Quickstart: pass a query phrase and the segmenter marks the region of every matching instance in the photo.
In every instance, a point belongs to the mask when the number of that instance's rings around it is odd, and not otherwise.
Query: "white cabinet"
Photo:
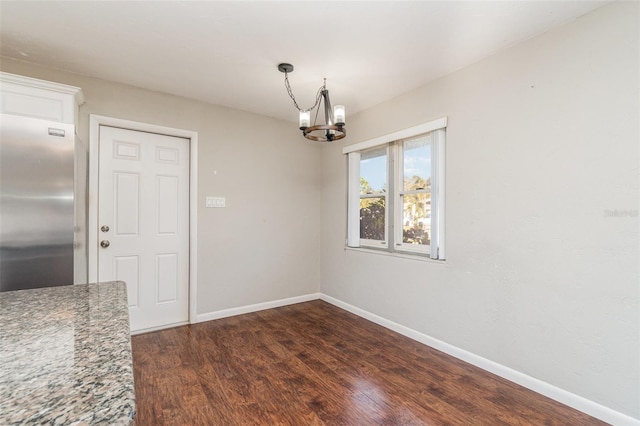
[[[79,106],[84,103],[84,96],[80,88],[12,74],[0,71],[0,90],[1,96],[0,109],[1,113],[26,116],[76,125]]]

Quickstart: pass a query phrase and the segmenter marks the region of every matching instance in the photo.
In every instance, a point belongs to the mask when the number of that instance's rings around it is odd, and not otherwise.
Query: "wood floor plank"
[[[314,301],[136,336],[132,338],[137,413],[135,420],[136,425],[422,425],[600,425],[604,423],[485,371],[393,332],[322,301]]]

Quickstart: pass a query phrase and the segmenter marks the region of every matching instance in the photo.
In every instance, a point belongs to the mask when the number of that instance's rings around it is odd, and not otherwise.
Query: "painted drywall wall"
[[[88,141],[88,113],[93,113],[200,132],[199,183],[199,314],[316,292],[322,272],[322,292],[638,418],[638,215],[638,50],[637,3],[615,3],[567,25],[349,119],[347,143],[354,143],[444,116],[449,116],[447,172],[448,262],[442,263],[413,261],[344,250],[346,198],[346,163],[339,143],[322,147],[305,143],[288,123],[171,96],[2,59],[0,70],[83,87],[88,102],[81,108],[80,135]],[[204,209],[204,195],[226,195],[228,206],[225,210]]]
[[[87,102],[80,109],[79,134],[85,141],[89,140],[89,114],[96,114],[198,132],[198,289],[197,312],[201,314],[318,292],[319,286],[319,245],[310,243],[319,239],[320,174],[319,165],[320,147],[301,138],[295,126],[278,120],[133,87],[61,72],[3,58],[0,67],[3,71],[82,87]],[[226,197],[226,209],[204,208],[206,195]]]
[[[322,148],[322,292],[333,297],[526,374],[630,416],[640,418],[639,287],[639,81],[638,2],[617,2],[584,16],[571,23],[350,118],[346,141]],[[346,250],[346,158],[341,153],[342,147],[442,117],[448,115],[447,150],[446,262],[420,261]]]

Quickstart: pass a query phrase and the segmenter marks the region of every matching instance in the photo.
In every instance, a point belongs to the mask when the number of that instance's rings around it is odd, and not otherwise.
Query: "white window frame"
[[[344,147],[342,153],[348,155],[347,247],[383,248],[390,252],[405,253],[419,255],[427,255],[432,259],[442,260],[446,258],[444,233],[445,229],[445,148],[447,117],[445,117],[416,126],[373,139]],[[400,191],[403,171],[401,165],[402,150],[394,147],[401,145],[397,142],[429,133],[431,148],[431,230],[429,247],[402,243],[402,210]],[[375,241],[360,239],[360,169],[361,151],[387,144],[388,163],[393,162],[394,166],[393,177],[387,172],[389,193],[386,198],[385,209],[386,234],[385,244]],[[389,218],[389,205],[393,205],[391,215],[395,217]]]

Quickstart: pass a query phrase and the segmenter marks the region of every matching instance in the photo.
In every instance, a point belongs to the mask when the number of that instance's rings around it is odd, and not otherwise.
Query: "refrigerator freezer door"
[[[4,291],[73,284],[74,193],[74,129],[72,125],[20,116],[0,114],[0,291]]]

